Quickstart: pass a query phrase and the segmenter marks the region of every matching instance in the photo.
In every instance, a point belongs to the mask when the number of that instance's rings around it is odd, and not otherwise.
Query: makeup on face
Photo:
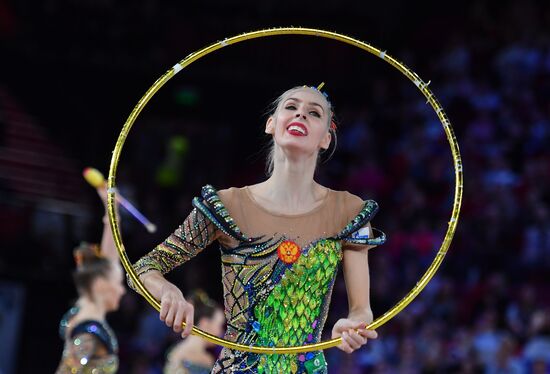
[[[294,117],[286,126],[286,130],[290,135],[299,137],[308,136],[309,132],[308,125],[310,126],[323,119],[326,110],[320,102],[315,101],[316,98],[307,91],[297,91],[283,101],[281,108],[281,115],[286,122],[288,114]]]

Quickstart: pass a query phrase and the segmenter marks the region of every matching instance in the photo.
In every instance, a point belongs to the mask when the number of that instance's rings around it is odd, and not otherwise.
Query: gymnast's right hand
[[[169,282],[164,282],[161,288],[161,294],[160,301],[161,305],[160,314],[160,320],[164,321],[167,326],[172,328],[176,333],[180,333],[183,338],[187,337],[191,333],[194,321],[194,309],[193,305],[186,301],[182,293],[178,287]],[[186,325],[182,332],[182,324],[185,320]]]

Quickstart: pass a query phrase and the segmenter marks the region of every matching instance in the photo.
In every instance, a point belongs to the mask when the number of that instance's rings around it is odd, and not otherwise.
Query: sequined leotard
[[[350,193],[329,190],[322,204],[309,213],[297,215],[274,214],[265,210],[254,199],[248,188],[232,188],[218,192],[210,185],[202,188],[202,198],[193,199],[194,209],[173,234],[135,264],[134,268],[139,275],[153,269],[165,273],[186,262],[215,240],[220,243],[225,310],[227,325],[225,339],[249,345],[276,347],[302,345],[320,341],[327,314],[333,285],[344,249],[359,245],[377,246],[385,242],[385,235],[381,232],[377,238],[364,234],[362,228],[366,226],[379,209],[373,200],[364,201]],[[322,352],[281,355],[261,355],[224,349],[216,363],[213,372],[254,373],[324,373],[328,370]]]
[[[85,320],[77,324],[71,329],[69,334],[66,333],[71,319],[79,312],[79,307],[73,307],[64,315],[60,323],[60,336],[65,342],[61,363],[57,369],[56,374],[107,374],[116,373],[118,368],[118,345],[116,337],[106,322],[102,322],[94,320]]]
[[[181,362],[173,364],[165,368],[163,373],[166,374],[207,374],[211,373],[211,368],[187,361],[183,360]]]

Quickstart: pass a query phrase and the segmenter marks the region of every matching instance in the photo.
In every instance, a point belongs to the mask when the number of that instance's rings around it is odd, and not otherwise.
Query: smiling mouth
[[[292,135],[297,136],[307,136],[308,134],[307,128],[301,123],[297,122],[293,122],[287,127],[287,131]]]

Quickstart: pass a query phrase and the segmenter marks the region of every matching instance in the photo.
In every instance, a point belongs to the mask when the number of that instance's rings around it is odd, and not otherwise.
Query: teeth
[[[291,130],[295,130],[299,132],[304,135],[305,135],[305,132],[303,128],[299,126],[293,125],[288,127],[289,132]]]

